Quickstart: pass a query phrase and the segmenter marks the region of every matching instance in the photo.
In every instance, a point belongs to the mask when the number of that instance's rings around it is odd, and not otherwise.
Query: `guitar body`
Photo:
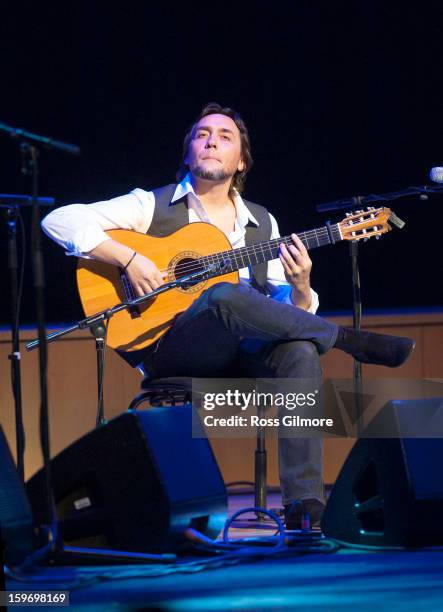
[[[148,347],[164,334],[172,325],[176,316],[183,312],[209,287],[220,282],[239,283],[239,272],[231,272],[195,284],[187,288],[172,289],[142,304],[131,312],[127,309],[116,313],[109,321],[107,343],[110,347],[128,352]],[[113,230],[106,232],[111,238],[127,246],[152,260],[161,271],[168,270],[166,282],[195,271],[199,268],[198,258],[233,249],[225,234],[213,225],[199,222],[187,225],[167,237],[157,238],[127,230]],[[88,316],[112,307],[119,303],[138,296],[128,294],[128,279],[119,267],[89,259],[79,259],[77,271],[77,283],[84,312]]]

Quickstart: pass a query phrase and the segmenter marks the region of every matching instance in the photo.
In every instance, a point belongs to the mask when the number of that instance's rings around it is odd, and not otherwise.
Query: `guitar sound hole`
[[[174,269],[174,274],[177,279],[181,278],[187,275],[205,269],[200,259],[183,258],[176,265]]]
[[[204,270],[205,266],[200,259],[185,258],[180,260],[174,269],[174,275],[176,279],[179,279],[194,273]],[[182,288],[186,290],[196,285],[196,281],[193,281],[184,285]]]

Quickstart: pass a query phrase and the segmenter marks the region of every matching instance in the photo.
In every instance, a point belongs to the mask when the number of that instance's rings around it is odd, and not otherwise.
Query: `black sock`
[[[347,352],[351,352],[351,350],[358,350],[361,343],[361,332],[357,331],[352,328],[339,327],[337,337],[334,346],[335,348],[343,350]]]

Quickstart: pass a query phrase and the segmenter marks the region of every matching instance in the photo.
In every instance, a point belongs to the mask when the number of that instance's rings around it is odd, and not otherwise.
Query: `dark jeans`
[[[189,309],[178,317],[173,326],[149,353],[143,363],[145,369],[152,378],[171,376],[206,377],[302,378],[321,379],[321,369],[319,356],[333,346],[337,335],[337,326],[294,306],[280,303],[268,298],[249,286],[242,284],[218,283],[207,290],[193,303]],[[318,438],[283,438],[279,439],[279,468],[283,503],[289,503],[295,499],[314,498],[324,501],[322,474],[322,440]]]

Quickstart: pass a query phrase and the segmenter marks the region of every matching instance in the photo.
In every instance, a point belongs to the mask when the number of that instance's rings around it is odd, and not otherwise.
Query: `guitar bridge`
[[[125,271],[121,267],[119,270],[121,283],[122,283],[123,290],[125,297],[125,301],[130,301],[134,300],[136,296],[135,297],[134,291],[132,285],[129,280]],[[141,317],[141,314],[139,306],[134,305],[127,308],[128,311],[132,319]]]

